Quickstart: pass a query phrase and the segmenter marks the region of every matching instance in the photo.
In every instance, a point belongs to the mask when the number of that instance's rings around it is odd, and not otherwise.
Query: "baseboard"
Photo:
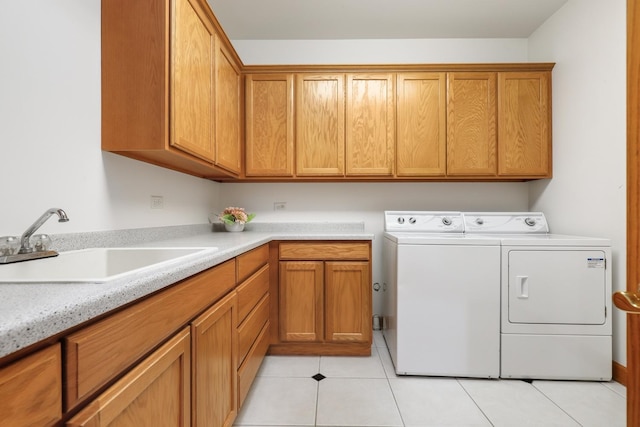
[[[625,386],[626,388],[627,382],[627,370],[626,366],[624,366],[614,361],[612,363],[612,379],[617,382]]]

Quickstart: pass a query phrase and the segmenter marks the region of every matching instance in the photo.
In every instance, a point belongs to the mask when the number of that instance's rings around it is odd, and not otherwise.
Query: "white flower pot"
[[[240,232],[244,230],[245,223],[239,223],[235,222],[230,224],[229,223],[225,223],[225,229],[230,232]]]

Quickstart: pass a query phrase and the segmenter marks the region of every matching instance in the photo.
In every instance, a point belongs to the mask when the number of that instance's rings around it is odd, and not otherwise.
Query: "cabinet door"
[[[215,143],[215,164],[232,172],[240,174],[241,170],[241,104],[240,89],[241,79],[240,72],[233,57],[216,37],[215,78],[215,128],[216,132]]]
[[[325,267],[326,306],[325,310],[326,322],[326,341],[333,342],[367,342],[371,340],[372,332],[372,305],[369,280],[370,272],[369,262],[327,261]]]
[[[171,89],[170,93],[171,111],[171,145],[213,163],[215,159],[213,140],[214,130],[213,110],[214,90],[213,70],[214,58],[214,31],[197,0],[174,0],[171,55]]]
[[[0,409],[1,419],[0,424],[15,427],[40,426],[52,426],[62,418],[62,389],[61,366],[61,352],[59,343],[33,354],[28,356],[0,369]]]
[[[498,74],[498,108],[499,126],[498,131],[499,163],[499,174],[502,176],[551,177],[551,141],[550,72],[504,72]]]
[[[345,116],[344,93],[344,75],[307,75],[303,74],[296,77],[296,170],[297,176],[344,176],[344,145],[345,141],[344,124]]]
[[[289,177],[293,176],[294,129],[293,106],[293,74],[278,74],[276,75],[247,75],[246,80],[246,148],[245,173],[248,177],[271,176],[278,176]]]
[[[347,78],[346,139],[346,174],[351,176],[358,175],[378,175],[387,176],[393,174],[395,138],[395,101],[394,80],[392,74],[383,74],[355,75],[349,74]]]
[[[142,362],[106,391],[94,400],[67,423],[67,427],[162,426],[171,426],[188,427],[190,423],[190,338],[189,329],[185,328]]]
[[[280,339],[284,342],[318,342],[323,340],[323,261],[280,261],[279,313]]]
[[[397,122],[396,172],[397,176],[444,176],[446,168],[446,73],[408,73],[397,75]]]
[[[193,392],[193,427],[208,427],[231,426],[236,416],[237,404],[236,400],[237,392],[237,294],[233,292],[205,312],[192,323],[192,330],[193,368],[192,372]]]
[[[474,175],[496,176],[496,73],[448,73],[447,104],[447,175],[455,176]]]

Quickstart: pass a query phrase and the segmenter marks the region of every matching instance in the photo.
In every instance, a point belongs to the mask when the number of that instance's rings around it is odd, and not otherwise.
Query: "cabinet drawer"
[[[117,376],[167,338],[192,318],[225,294],[235,286],[235,260],[232,260],[185,280],[181,283],[118,312],[65,338],[67,354],[65,359],[66,373],[66,408],[70,409],[77,403]]]
[[[284,260],[331,260],[338,259],[361,260],[368,260],[370,256],[370,243],[366,242],[333,243],[327,242],[325,243],[280,243],[279,248],[279,259]]]
[[[240,255],[236,258],[237,262],[237,280],[239,284],[262,266],[268,262],[269,254],[269,246],[266,244]]]
[[[61,355],[60,344],[56,344],[0,369],[0,412],[2,420],[0,424],[14,427],[31,426],[50,426],[62,418],[62,392]]]
[[[238,371],[238,396],[239,408],[241,407],[247,394],[258,371],[269,346],[269,329],[270,325],[268,321],[262,329],[258,337],[251,348],[244,362]]]
[[[242,323],[245,318],[249,313],[262,298],[269,289],[269,266],[265,265],[257,272],[243,283],[237,288],[238,296],[238,322]]]
[[[238,364],[240,365],[245,358],[256,338],[259,334],[264,324],[268,321],[269,315],[269,295],[265,295],[253,311],[249,315],[246,319],[238,328]]]
[[[189,328],[185,328],[89,404],[66,424],[67,427],[97,427],[120,426],[159,426],[163,425],[180,426],[189,426],[191,422],[190,399],[190,369],[191,365],[190,352],[190,335]]]

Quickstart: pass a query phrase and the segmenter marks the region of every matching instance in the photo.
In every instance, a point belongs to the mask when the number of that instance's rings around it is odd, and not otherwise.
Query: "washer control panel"
[[[401,231],[412,232],[435,233],[464,233],[464,220],[461,212],[437,211],[385,211],[385,231]]]
[[[464,212],[465,233],[472,233],[512,234],[544,234],[549,233],[549,227],[543,212],[470,212],[468,213]]]

